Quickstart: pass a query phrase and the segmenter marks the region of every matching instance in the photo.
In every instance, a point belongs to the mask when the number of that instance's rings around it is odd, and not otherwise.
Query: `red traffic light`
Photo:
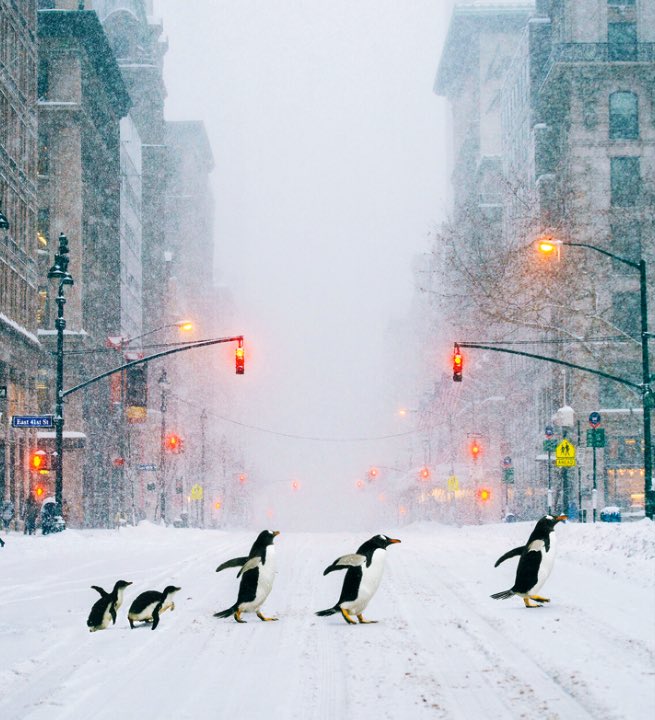
[[[486,488],[479,488],[477,491],[477,496],[479,501],[485,503],[489,501],[491,497],[491,493],[490,489]]]
[[[458,382],[462,382],[463,372],[463,357],[460,350],[459,346],[455,343],[453,354],[453,381]]]
[[[30,457],[30,469],[36,472],[44,473],[49,471],[49,455],[43,450],[35,450]]]
[[[164,442],[165,450],[172,453],[178,454],[183,451],[183,441],[181,437],[174,433],[170,433],[172,434],[167,435]]]
[[[236,374],[244,374],[245,370],[245,360],[243,344],[243,339],[239,339],[237,348],[235,350],[235,366]]]
[[[295,480],[294,479],[291,483],[291,487],[293,491],[297,491],[300,489],[300,485],[299,481]]]
[[[419,475],[421,480],[425,481],[429,479],[430,477],[430,469],[427,467],[423,467],[420,471]]]
[[[34,488],[34,495],[36,499],[41,499],[45,493],[45,490],[43,485],[41,484],[37,484]]]
[[[239,483],[243,485],[244,484],[247,482],[247,476],[245,473],[241,473],[239,476]]]
[[[477,440],[473,440],[472,444],[471,444],[470,448],[471,456],[475,462],[481,454],[482,449]]]
[[[379,470],[375,467],[371,467],[368,472],[369,481],[373,481],[377,478],[379,474]]]

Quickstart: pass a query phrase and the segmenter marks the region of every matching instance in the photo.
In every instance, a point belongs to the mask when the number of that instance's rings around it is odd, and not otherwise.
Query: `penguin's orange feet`
[[[376,621],[366,620],[363,616],[362,614],[358,614],[357,617],[360,623],[365,624],[374,624],[378,622]]]
[[[354,621],[346,609],[340,608],[342,615],[348,624],[356,624],[355,619]]]
[[[545,603],[550,602],[550,599],[536,595],[530,595],[529,598],[536,601],[537,602],[541,603]]]
[[[530,597],[524,597],[523,599],[524,603],[527,608],[535,608],[540,607],[542,606],[538,604],[534,604],[530,601]]]
[[[239,623],[246,623],[246,621],[241,619],[241,612],[242,611],[238,610],[234,613],[234,619]]]
[[[278,617],[267,617],[265,616],[260,612],[259,611],[256,613],[260,620],[267,622],[274,621],[278,621]]]

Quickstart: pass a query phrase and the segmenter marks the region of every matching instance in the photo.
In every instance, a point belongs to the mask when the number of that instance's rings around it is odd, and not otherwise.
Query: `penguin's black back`
[[[337,606],[344,602],[354,601],[358,597],[360,585],[362,580],[363,574],[362,568],[357,566],[347,568],[340,597]]]
[[[512,590],[519,593],[527,593],[531,591],[537,583],[539,570],[542,558],[541,551],[526,551],[521,557],[517,569],[515,583]]]
[[[109,595],[101,598],[95,602],[91,609],[87,622],[87,627],[96,627],[101,624],[105,613],[113,601]]]
[[[259,567],[256,567],[245,572],[242,576],[239,589],[237,604],[245,603],[254,601],[256,596],[259,578]]]
[[[129,610],[129,613],[140,613],[147,607],[153,603],[157,603],[161,601],[163,597],[163,593],[153,590],[149,591],[146,591],[140,594],[132,603]]]

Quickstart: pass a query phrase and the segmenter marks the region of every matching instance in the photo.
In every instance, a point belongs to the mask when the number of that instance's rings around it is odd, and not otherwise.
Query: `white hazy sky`
[[[169,47],[164,66],[168,96],[166,114],[169,120],[203,120],[217,161],[213,177],[216,207],[217,281],[232,288],[237,308],[236,326],[224,329],[247,336],[247,376],[237,378],[235,420],[292,435],[348,438],[377,436],[404,431],[395,412],[402,397],[402,367],[394,371],[388,326],[406,316],[412,292],[412,256],[427,249],[430,230],[446,215],[448,202],[446,105],[431,91],[450,15],[451,0],[155,0],[155,14],[162,19]],[[324,508],[324,487],[352,487],[371,464],[393,465],[403,451],[401,442],[317,443],[244,430],[244,441],[265,482],[302,481],[303,490]]]

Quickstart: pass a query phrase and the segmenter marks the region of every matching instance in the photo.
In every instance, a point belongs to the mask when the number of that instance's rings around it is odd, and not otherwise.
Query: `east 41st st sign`
[[[54,426],[53,415],[31,416],[21,416],[13,415],[11,424],[13,428],[31,429],[46,428],[53,428]]]

